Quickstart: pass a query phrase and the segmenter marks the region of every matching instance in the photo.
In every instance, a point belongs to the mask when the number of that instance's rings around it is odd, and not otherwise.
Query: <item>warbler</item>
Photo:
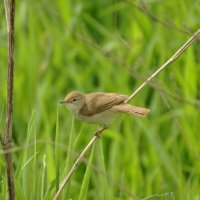
[[[139,107],[131,105],[125,102],[128,98],[128,96],[126,95],[115,93],[109,93],[97,92],[84,94],[84,93],[77,91],[73,91],[66,95],[66,97],[59,103],[66,105],[69,110],[77,117],[86,122],[90,123],[103,125],[107,127],[108,125],[114,117],[121,113],[126,113],[133,116],[143,117],[147,115],[150,111],[151,110],[141,107]]]

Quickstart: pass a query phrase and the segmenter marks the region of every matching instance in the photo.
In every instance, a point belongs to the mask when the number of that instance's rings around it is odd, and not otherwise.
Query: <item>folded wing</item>
[[[80,111],[80,114],[84,113],[85,116],[92,116],[92,115],[100,113],[109,109],[124,102],[128,97],[129,96],[125,95],[114,93],[90,93],[86,95],[86,105],[85,103]]]
[[[128,104],[122,103],[122,104],[114,106],[112,109],[113,111],[117,111],[122,113],[126,113],[136,116],[143,117],[147,115],[150,111],[151,110],[141,107],[133,106]]]

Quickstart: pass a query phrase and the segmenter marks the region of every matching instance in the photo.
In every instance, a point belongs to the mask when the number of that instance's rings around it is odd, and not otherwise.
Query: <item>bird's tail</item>
[[[127,113],[135,116],[144,117],[150,112],[150,110],[142,107],[133,106],[128,104],[123,103],[125,104],[120,104],[113,107],[112,108],[113,111],[117,111],[123,113]]]

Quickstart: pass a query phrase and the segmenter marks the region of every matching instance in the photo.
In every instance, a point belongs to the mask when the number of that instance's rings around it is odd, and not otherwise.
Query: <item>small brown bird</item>
[[[106,126],[108,126],[109,122],[117,115],[120,113],[127,113],[134,116],[144,117],[148,114],[150,110],[145,108],[133,106],[126,103],[125,102],[128,98],[128,96],[126,95],[114,93],[106,93],[98,92],[85,94],[81,92],[76,91],[72,91],[74,92],[71,92],[66,96],[64,100],[60,101],[60,103],[65,104],[70,111],[77,117],[89,123],[100,124]]]

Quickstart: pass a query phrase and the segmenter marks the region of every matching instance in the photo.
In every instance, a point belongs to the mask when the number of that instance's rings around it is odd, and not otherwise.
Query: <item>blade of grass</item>
[[[81,187],[79,198],[79,200],[85,200],[87,195],[89,183],[91,175],[91,170],[92,172],[91,166],[93,158],[94,152],[94,148],[95,144],[92,148],[92,152],[91,150],[89,161],[88,160],[86,171],[84,175],[83,181]]]
[[[52,199],[51,195],[52,196],[51,192],[54,192],[54,189],[56,184],[56,180],[53,180],[48,186],[45,193],[43,200],[47,200]]]
[[[44,196],[44,192],[46,180],[46,155],[43,156],[42,169],[42,175],[41,180],[42,178],[41,185],[41,195],[40,199],[43,200]]]
[[[159,194],[161,195],[157,194],[153,195],[143,198],[142,200],[175,200],[175,198],[173,192],[169,192],[171,193]]]
[[[4,107],[5,107],[3,103],[2,105],[1,107],[0,111],[1,109],[0,116],[0,126],[1,128],[2,116],[3,118]]]
[[[170,157],[166,152],[163,146],[161,141],[160,140],[154,133],[159,131],[155,131],[158,129],[152,127],[151,129],[146,127],[150,127],[149,123],[148,125],[147,123],[145,127],[140,121],[137,121],[139,126],[140,126],[143,131],[144,129],[144,132],[149,141],[153,146],[156,150],[159,156],[162,161],[163,165],[166,170],[170,175],[174,182],[178,185],[180,184],[180,180],[179,180],[175,171],[175,166]]]
[[[97,177],[96,184],[97,184],[96,186],[98,193],[100,199],[103,199],[108,200],[109,199],[108,184],[106,176],[107,175],[101,176],[103,175],[99,172],[98,176]],[[98,143],[97,141],[96,148],[96,159],[97,159],[96,161],[100,169],[102,169],[106,175],[106,168],[105,165],[104,156],[102,140],[101,139]],[[98,185],[101,185],[101,187],[98,187]]]
[[[65,175],[65,173],[66,175],[71,167],[73,161],[73,157],[72,157],[70,152],[73,150],[74,144],[74,116],[72,119],[70,134],[68,146],[67,157],[66,164],[62,174],[63,174],[63,178]],[[65,197],[69,198],[70,194],[71,182],[70,180],[69,183],[67,187],[66,188],[65,192],[63,194],[64,197],[67,198]]]
[[[36,177],[37,171],[37,152],[38,154],[37,149],[37,137],[35,123],[33,129],[34,135],[34,155],[35,155],[33,159],[34,159],[33,162],[33,174],[35,174],[35,176],[33,178],[33,187],[32,192],[33,190],[32,195],[32,199],[35,200],[37,197],[36,198],[37,194],[36,196],[37,192],[36,189],[37,179],[37,175]]]
[[[30,162],[30,161],[34,159],[39,152],[37,152],[29,158],[24,164],[22,167],[22,169],[23,171],[26,167]]]
[[[30,175],[29,171],[30,169],[31,168],[26,168],[27,164],[33,159],[36,154],[28,158],[28,147],[27,149],[26,147],[21,156],[20,161],[17,167],[16,174],[16,179],[19,180],[21,176],[22,178],[22,185],[24,193],[26,197],[27,198],[31,198],[31,194],[30,193],[32,190],[32,183],[31,181],[31,185],[29,181]],[[29,146],[27,145],[30,143],[32,132],[33,134],[33,129],[35,121],[35,115],[36,113],[34,109],[32,112],[32,113],[28,126],[27,134],[25,142],[25,146]]]
[[[59,176],[60,172],[60,147],[59,145],[55,145],[55,157],[56,173],[56,192],[59,188],[59,184],[60,180]],[[56,127],[55,143],[56,144],[60,144],[60,140],[59,125],[59,119],[58,115],[59,117],[58,106],[57,108],[57,112]]]
[[[15,190],[17,199],[22,200],[26,200],[26,198],[22,190],[22,188],[20,182],[16,181],[15,181]]]
[[[28,153],[28,148],[26,148],[23,152],[23,153],[20,159],[18,166],[17,167],[16,174],[15,176],[17,180],[21,175],[22,171],[22,167],[25,163],[26,158]],[[32,113],[28,126],[27,135],[25,142],[25,146],[28,146],[31,136],[32,131],[35,118],[35,110],[33,110]]]

